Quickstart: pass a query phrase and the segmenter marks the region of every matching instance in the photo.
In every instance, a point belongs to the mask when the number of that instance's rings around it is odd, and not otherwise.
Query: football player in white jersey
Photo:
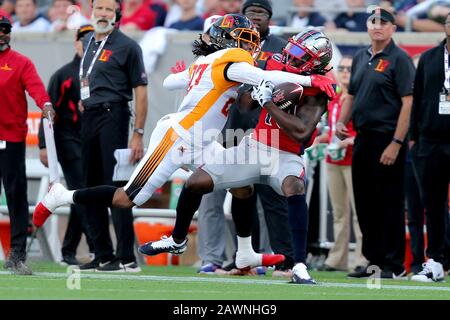
[[[186,88],[186,94],[177,112],[165,116],[159,120],[151,136],[148,151],[138,165],[125,187],[101,186],[69,191],[61,183],[54,184],[44,198],[36,207],[33,217],[33,224],[38,227],[42,226],[51,213],[60,206],[76,203],[91,205],[105,205],[110,207],[129,208],[144,205],[150,198],[155,190],[163,185],[178,168],[187,167],[194,169],[202,165],[206,157],[212,157],[224,147],[215,141],[214,135],[204,140],[205,132],[219,134],[225,124],[227,116],[226,109],[237,97],[237,90],[240,84],[258,85],[262,80],[269,80],[276,85],[287,81],[297,83],[303,86],[320,88],[332,98],[335,93],[329,78],[318,76],[303,76],[280,71],[264,71],[254,66],[253,55],[260,50],[259,35],[251,21],[239,14],[228,14],[216,21],[210,29],[210,44],[201,40],[196,47],[196,52],[201,54],[184,74],[176,76]],[[173,74],[165,82],[174,84]],[[177,208],[177,214],[182,208]],[[184,245],[185,250],[185,241],[180,246]]]
[[[177,204],[180,209],[172,236],[158,241],[149,242],[139,248],[140,252],[149,255],[183,250],[174,243],[183,243],[190,223],[195,212],[199,208],[191,206],[204,194],[216,190],[228,188],[233,195],[232,216],[236,227],[237,239],[236,266],[241,270],[257,264],[264,265],[278,261],[279,255],[258,255],[253,251],[251,237],[252,223],[251,204],[247,200],[253,193],[252,183],[266,183],[276,191],[287,198],[290,225],[291,225],[295,265],[290,275],[293,283],[304,284],[316,284],[308,272],[305,264],[306,258],[308,215],[305,192],[303,159],[301,155],[312,139],[311,137],[328,103],[327,95],[316,88],[305,88],[293,86],[291,90],[302,93],[298,104],[293,104],[289,112],[283,111],[272,101],[273,84],[263,80],[258,86],[253,88],[252,99],[259,101],[253,107],[263,107],[258,123],[250,136],[245,136],[237,147],[223,149],[216,154],[215,163],[207,163],[190,176]],[[328,66],[332,57],[332,49],[331,42],[325,34],[315,29],[308,29],[291,38],[282,55],[276,55],[268,59],[266,70],[285,70],[298,74],[324,74],[329,71]],[[250,93],[243,91],[239,105],[241,109],[250,107],[246,102],[251,101],[245,96]],[[283,100],[287,88],[278,92],[277,99]],[[189,200],[190,206],[181,202]],[[190,194],[190,199],[185,198],[185,194]]]

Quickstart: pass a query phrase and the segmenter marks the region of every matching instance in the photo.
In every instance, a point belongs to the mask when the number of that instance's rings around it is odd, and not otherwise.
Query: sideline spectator
[[[295,28],[318,27],[326,25],[326,19],[318,12],[314,11],[310,11],[303,10],[299,8],[298,12],[294,16],[289,26]],[[293,0],[293,5],[297,7],[307,7],[313,10],[314,6],[314,0]]]
[[[12,5],[12,9],[10,6],[9,8],[9,4],[13,4],[12,3],[8,1],[0,0],[0,16],[3,16],[7,18],[10,22],[12,25],[13,21],[11,15],[14,11],[14,5]]]
[[[339,120],[336,125],[336,135],[342,140],[349,136],[346,126],[351,116],[357,133],[354,144],[352,163],[352,177],[356,211],[363,236],[363,253],[370,264],[378,266],[381,270],[380,278],[406,278],[406,271],[404,267],[405,247],[404,182],[405,149],[404,143],[408,129],[412,98],[412,90],[414,78],[414,66],[410,57],[396,45],[392,38],[396,28],[393,15],[383,8],[375,8],[368,20],[368,33],[371,39],[371,45],[359,51],[354,57],[348,98],[344,102]],[[349,277],[360,278],[370,276],[366,269],[350,272]]]
[[[138,30],[145,31],[150,29],[155,26],[156,22],[156,14],[150,7],[148,0],[124,0],[123,5],[122,20],[121,18],[120,28],[124,31],[133,31]]]
[[[17,21],[13,25],[15,32],[49,32],[51,28],[50,22],[39,13],[37,5],[37,0],[17,0],[15,9]]]
[[[435,32],[443,32],[444,30],[445,19],[450,11],[450,0],[428,0],[424,1],[417,1],[415,6],[408,8],[406,3],[403,7],[398,7],[394,2],[394,8],[397,12],[395,19],[396,19],[396,23],[406,31]]]
[[[333,22],[328,22],[326,25],[327,29],[331,30],[336,28],[341,30],[345,30],[353,32],[366,32],[367,28],[366,24],[369,14],[365,12],[355,12],[355,9],[361,9],[365,8],[365,0],[346,0],[347,8],[348,8],[347,12],[343,12],[337,15]]]
[[[155,27],[161,26],[165,26],[164,25],[168,11],[168,7],[166,3],[162,0],[148,0],[150,9],[155,13]]]
[[[217,15],[224,16],[222,15],[226,14],[222,7],[220,3],[220,0],[204,0],[202,4],[203,10],[202,18],[205,19],[212,16]]]
[[[130,163],[134,163],[143,156],[143,143],[142,139],[147,111],[147,79],[142,58],[142,53],[138,44],[113,26],[118,22],[115,11],[117,5],[114,0],[93,0],[92,24],[95,31],[93,35],[85,37],[84,46],[84,58],[80,70],[81,99],[84,110],[81,131],[83,164],[87,187],[97,186],[103,184],[113,187],[122,184],[111,181],[115,164],[114,151],[128,146],[132,149]],[[117,249],[114,255],[109,229],[109,218],[107,206],[86,206],[89,227],[91,228],[95,251],[95,260],[80,266],[80,270],[140,272],[140,268],[137,263],[134,253],[134,239],[133,218],[131,208],[124,209],[112,208],[111,214],[117,237]],[[128,144],[129,125],[131,112],[128,104],[133,98],[133,90],[135,97],[135,128],[130,143]]]
[[[328,187],[332,206],[333,218],[334,245],[329,252],[326,260],[323,266],[318,270],[325,271],[348,271],[349,265],[348,260],[351,225],[353,225],[356,243],[354,263],[350,269],[358,270],[366,266],[367,262],[362,253],[362,236],[357,217],[354,199],[351,168],[353,144],[356,133],[353,129],[353,125],[351,121],[346,125],[351,136],[341,141],[335,136],[336,123],[340,116],[342,105],[347,97],[350,80],[352,61],[352,56],[343,56],[337,68],[337,76],[340,92],[333,101],[328,104],[328,118],[329,132],[317,138],[318,142],[324,142],[329,144],[328,149],[329,151],[326,159],[327,167]],[[350,205],[353,215],[353,219],[350,209]]]
[[[227,14],[232,13],[232,14],[241,12],[241,7],[243,3],[243,0],[219,0],[221,6],[224,12],[223,14]]]
[[[25,141],[27,133],[27,114],[28,108],[25,91],[33,98],[37,106],[43,110],[43,114],[49,118],[53,118],[54,114],[53,108],[44,86],[31,60],[10,48],[11,23],[7,17],[0,15],[0,138],[0,177],[5,190],[11,227],[11,251],[3,267],[21,275],[32,275],[32,270],[25,264],[26,258],[27,233],[29,222],[29,216],[27,194],[27,182],[25,164],[25,152],[26,146]]]
[[[15,11],[15,8],[16,0],[0,0],[0,9],[4,11],[9,18],[11,22],[12,23],[14,22],[11,20],[13,15]]]
[[[75,0],[53,0],[52,6],[49,9],[49,17],[52,23],[50,31],[61,31],[78,29],[82,25],[88,24],[89,20],[82,15],[81,12],[77,11],[76,2]]]
[[[410,280],[422,282],[443,281],[445,277],[443,267],[445,256],[444,251],[445,245],[446,227],[448,216],[448,191],[450,180],[450,69],[449,61],[450,41],[450,13],[446,20],[446,39],[437,46],[423,53],[420,59],[414,84],[414,101],[412,109],[410,127],[410,146],[414,169],[417,177],[422,202],[425,207],[428,243],[426,253],[428,259],[419,273],[413,276]]]
[[[51,100],[55,107],[56,114],[54,122],[54,131],[55,143],[58,160],[62,168],[67,187],[72,189],[85,187],[82,181],[83,174],[81,148],[81,138],[80,134],[81,124],[81,113],[78,108],[80,97],[79,68],[83,52],[82,39],[89,33],[93,31],[93,26],[86,25],[77,30],[74,45],[76,52],[75,56],[73,60],[56,71],[52,76],[49,83],[47,91]],[[76,258],[76,252],[83,232],[86,236],[90,253],[94,253],[94,246],[88,228],[85,206],[81,205],[71,205],[70,215],[61,250],[62,254],[62,263],[69,265],[78,265],[79,263]],[[44,166],[48,167],[48,160],[42,120],[39,130],[39,137],[40,159]]]
[[[176,29],[181,31],[186,30],[203,30],[203,26],[204,20],[197,14],[196,7],[197,0],[176,0],[181,9],[181,18],[177,21],[170,25],[169,28]]]

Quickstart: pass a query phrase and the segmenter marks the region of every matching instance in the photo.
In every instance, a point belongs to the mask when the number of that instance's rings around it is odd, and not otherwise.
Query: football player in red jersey
[[[311,284],[316,283],[309,275],[305,264],[306,254],[308,215],[305,195],[303,151],[312,140],[316,126],[327,107],[328,99],[326,94],[315,88],[304,88],[298,107],[293,109],[295,114],[290,114],[280,109],[272,100],[273,83],[263,81],[251,92],[251,97],[263,108],[257,125],[252,135],[245,137],[237,147],[226,149],[218,155],[213,164],[206,164],[199,169],[188,179],[185,188],[200,195],[211,192],[215,189],[232,188],[233,201],[237,201],[239,210],[232,212],[238,238],[238,250],[236,254],[236,267],[247,268],[257,265],[267,265],[263,255],[254,253],[251,243],[251,219],[250,208],[246,201],[253,193],[252,183],[265,183],[270,185],[279,193],[287,197],[290,223],[293,237],[295,265],[292,272],[292,283]],[[273,56],[268,62],[268,70],[281,70],[304,75],[325,74],[332,57],[332,47],[329,38],[323,33],[313,29],[305,31],[290,39],[282,54]],[[177,217],[175,228],[185,227],[186,231],[197,208],[191,208],[191,211]],[[161,252],[161,240],[144,244],[140,249],[141,253],[153,255]],[[248,105],[250,91],[241,95],[241,106]],[[172,236],[175,242],[184,240],[173,234]]]

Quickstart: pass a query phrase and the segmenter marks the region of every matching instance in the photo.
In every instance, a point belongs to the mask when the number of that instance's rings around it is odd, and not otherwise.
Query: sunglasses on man
[[[4,34],[9,34],[11,31],[11,27],[6,25],[2,25],[4,26],[0,26],[0,32]]]

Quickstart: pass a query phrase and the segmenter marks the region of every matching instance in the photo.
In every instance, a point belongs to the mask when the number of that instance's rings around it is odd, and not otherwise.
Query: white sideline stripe
[[[214,276],[210,277],[196,277],[174,276],[133,275],[126,275],[118,273],[113,274],[91,273],[86,273],[82,272],[80,278],[102,280],[138,280],[159,281],[198,282],[221,283],[255,284],[266,285],[291,285],[286,278],[286,280],[267,280],[237,279],[219,278]],[[439,291],[450,292],[450,287],[432,286],[414,286],[392,285],[381,283],[381,289],[408,290],[431,291]],[[357,288],[368,289],[366,284],[357,284],[326,282],[319,282],[318,285],[312,285],[307,287],[313,289],[323,287],[352,288]],[[32,276],[28,276],[26,278],[33,277],[67,278],[69,274],[63,273],[36,272]],[[4,271],[0,271],[0,275],[12,275],[10,272]],[[25,278],[20,275],[21,280]]]

